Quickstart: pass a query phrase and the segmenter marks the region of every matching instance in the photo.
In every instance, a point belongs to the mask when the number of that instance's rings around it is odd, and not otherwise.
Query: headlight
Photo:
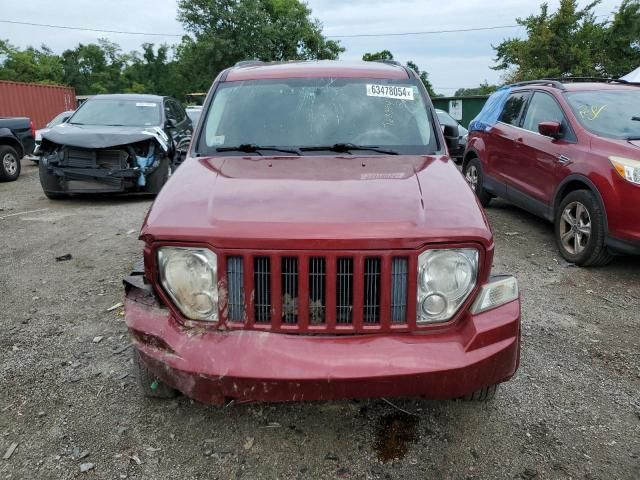
[[[449,320],[461,306],[476,285],[478,265],[478,251],[474,249],[444,249],[424,251],[419,257],[418,264],[418,308],[417,319],[418,323],[426,323],[441,322]]]
[[[609,159],[617,172],[624,178],[630,182],[640,185],[640,161],[631,159],[613,156],[610,156]]]
[[[198,320],[217,321],[218,317],[217,262],[216,256],[211,250],[205,249],[174,247],[161,247],[158,251],[158,260],[160,280],[165,291],[171,298],[180,311],[189,319]]]

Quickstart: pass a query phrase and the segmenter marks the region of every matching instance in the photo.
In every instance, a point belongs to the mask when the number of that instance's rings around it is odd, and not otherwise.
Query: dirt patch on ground
[[[36,168],[26,162],[19,181],[0,185],[0,294],[0,457],[13,448],[9,459],[0,459],[0,478],[155,478],[285,479],[294,478],[410,479],[537,478],[640,479],[640,258],[621,258],[604,268],[586,271],[564,263],[553,244],[552,226],[501,201],[486,209],[496,237],[495,273],[513,273],[518,277],[523,297],[523,345],[521,367],[514,380],[502,386],[494,400],[486,404],[394,399],[393,404],[419,417],[411,425],[397,419],[405,414],[381,400],[210,408],[181,397],[164,402],[142,398],[138,391],[121,308],[108,309],[122,300],[122,279],[142,254],[136,233],[152,200],[145,198],[78,199],[53,202],[43,197]],[[384,438],[403,446],[384,464],[377,447]],[[55,261],[70,253],[71,260]]]

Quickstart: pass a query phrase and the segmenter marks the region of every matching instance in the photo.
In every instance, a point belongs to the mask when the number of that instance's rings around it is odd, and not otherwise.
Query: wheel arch
[[[18,162],[23,158],[24,154],[23,146],[19,141],[12,137],[2,136],[4,137],[0,137],[0,146],[4,145],[9,146],[15,149],[18,154]]]
[[[605,228],[605,232],[608,232],[608,224],[607,213],[602,196],[597,187],[590,179],[582,175],[574,174],[567,177],[562,181],[556,190],[552,207],[552,218],[555,222],[556,213],[563,199],[570,193],[579,190],[587,190],[594,194],[604,216]]]
[[[463,172],[466,167],[466,166],[471,160],[475,158],[480,159],[480,155],[479,154],[475,148],[470,148],[465,151],[463,158],[462,166],[462,170]]]

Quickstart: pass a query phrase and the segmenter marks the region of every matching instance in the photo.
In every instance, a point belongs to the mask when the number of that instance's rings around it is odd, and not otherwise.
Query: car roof
[[[398,64],[379,62],[350,62],[342,61],[322,60],[320,61],[304,61],[265,63],[257,62],[249,62],[231,68],[225,80],[228,82],[250,80],[296,78],[313,78],[328,77],[351,78],[394,79],[408,79],[409,76],[406,69]]]
[[[638,89],[639,87],[634,85],[630,85],[622,83],[612,83],[590,82],[578,83],[563,83],[566,91],[579,91],[602,90],[618,90],[623,89],[627,90]]]
[[[516,91],[532,89],[545,89],[553,91],[571,92],[580,91],[595,91],[618,90],[632,90],[640,88],[639,84],[628,84],[621,82],[617,82],[613,81],[609,82],[605,81],[598,82],[580,81],[571,82],[567,81],[545,80],[531,81],[514,84],[510,86]]]
[[[88,100],[92,100],[115,99],[125,100],[142,101],[155,101],[159,102],[163,100],[164,97],[158,95],[144,94],[100,94],[91,96]]]

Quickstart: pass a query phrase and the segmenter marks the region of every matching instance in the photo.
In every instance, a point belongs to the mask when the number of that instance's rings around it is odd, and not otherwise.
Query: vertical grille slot
[[[326,265],[325,258],[319,257],[311,257],[309,264],[309,317],[311,325],[320,325],[325,323],[325,317],[326,299],[325,295],[326,277]]]
[[[339,324],[351,324],[353,320],[352,316],[353,310],[353,258],[337,258],[336,285],[336,322]]]
[[[381,262],[381,258],[365,258],[364,269],[364,292],[363,311],[365,324],[375,324],[380,322],[380,288]]]
[[[269,323],[271,320],[271,266],[269,257],[254,257],[254,314],[256,323]]]
[[[296,324],[298,321],[298,259],[295,257],[283,257],[281,265],[281,278],[282,300],[282,321],[287,324]]]
[[[406,322],[408,282],[408,259],[403,257],[394,257],[392,260],[392,267],[391,278],[392,282],[391,289],[391,313],[392,323],[402,323]]]
[[[235,256],[227,258],[227,272],[228,294],[228,317],[230,321],[244,321],[244,306],[243,267],[243,261],[242,257]]]

